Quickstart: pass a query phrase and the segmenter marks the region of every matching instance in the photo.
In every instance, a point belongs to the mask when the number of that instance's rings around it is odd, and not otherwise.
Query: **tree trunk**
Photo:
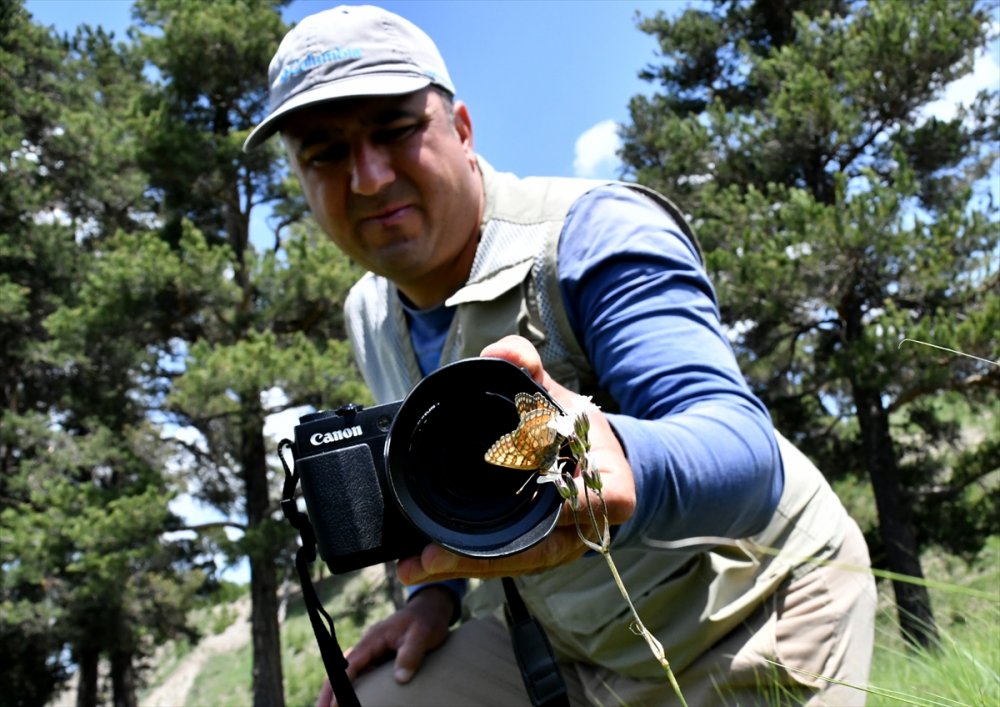
[[[249,555],[251,575],[251,623],[253,650],[253,699],[255,707],[283,707],[284,701],[278,618],[277,574],[274,562],[274,553],[266,531],[254,538]],[[251,404],[243,416],[241,438],[241,460],[246,491],[246,505],[248,532],[253,533],[269,520],[268,512],[270,507],[263,430],[263,416],[259,408]]]
[[[96,707],[98,703],[98,688],[99,652],[92,649],[78,649],[75,656],[78,667],[79,680],[77,686],[77,707]]]
[[[122,651],[118,651],[111,654],[111,678],[113,694],[113,707],[137,707],[136,686],[133,657],[132,653]]]
[[[879,391],[866,387],[855,378],[852,383],[862,442],[863,459],[872,484],[879,520],[880,535],[885,551],[887,570],[921,580],[923,576],[910,504],[903,487],[890,433],[888,415],[882,403]],[[902,636],[912,644],[928,647],[937,644],[937,629],[927,588],[922,585],[894,578],[893,585]]]

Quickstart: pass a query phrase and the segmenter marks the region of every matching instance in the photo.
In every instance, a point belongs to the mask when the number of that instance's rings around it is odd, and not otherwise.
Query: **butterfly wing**
[[[531,455],[526,456],[517,444],[516,431],[504,435],[488,449],[485,455],[485,460],[489,463],[506,468],[522,470],[529,470],[533,469]]]
[[[534,397],[523,394],[525,399],[530,399],[532,406],[538,402],[535,397],[545,404],[541,407],[529,409],[522,413],[519,425],[513,432],[504,435],[490,447],[485,456],[486,462],[507,468],[523,470],[535,470],[547,463],[552,456],[557,434],[548,424],[556,413],[555,408],[540,394],[536,393]],[[521,410],[529,401],[520,398],[520,393],[515,402]]]
[[[554,413],[556,409],[548,399],[541,393],[528,394],[520,392],[515,395],[515,405],[520,419],[523,420],[526,414],[534,410],[545,409],[550,410]]]

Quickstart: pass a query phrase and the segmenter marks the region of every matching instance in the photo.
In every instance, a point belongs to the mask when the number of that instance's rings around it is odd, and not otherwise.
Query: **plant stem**
[[[552,468],[554,473],[559,476],[560,493],[570,502],[575,526],[579,537],[585,546],[602,554],[608,565],[617,586],[632,613],[633,619],[630,629],[644,638],[654,657],[664,670],[682,707],[688,706],[671,668],[662,645],[644,625],[626,589],[610,553],[610,525],[598,470],[589,456],[590,446],[588,438],[589,422],[584,412],[575,419],[573,433],[561,433],[568,442],[576,463],[576,472],[581,473],[584,481],[584,497],[591,528],[599,540],[595,542],[589,539],[584,532],[581,524],[579,494],[573,473],[564,470],[560,473],[556,464]],[[596,511],[589,490],[593,490],[600,503],[600,510]],[[599,514],[603,522],[603,531],[598,519]]]
[[[585,537],[580,524],[578,503],[573,503],[574,518],[578,533],[585,544],[592,549],[601,553],[608,565],[619,591],[625,600],[633,616],[633,622],[630,628],[644,638],[654,657],[665,671],[682,707],[688,707],[685,699],[674,675],[662,645],[644,625],[632,601],[610,553],[610,536],[608,532],[607,511],[602,491],[598,488],[595,492],[601,504],[601,514],[604,520],[605,532],[601,532],[590,496],[585,489],[585,500],[592,528],[600,540],[599,543],[592,542]]]
[[[686,701],[673,673],[662,645],[644,625],[626,589],[610,553],[610,549],[606,547],[600,550],[610,569],[621,594],[627,603],[634,618],[633,629],[644,638],[655,658],[664,669],[673,688],[682,706],[687,707]]]

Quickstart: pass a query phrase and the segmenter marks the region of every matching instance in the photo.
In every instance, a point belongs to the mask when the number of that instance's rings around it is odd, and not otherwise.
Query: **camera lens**
[[[538,484],[529,483],[534,473],[503,468],[487,463],[483,454],[500,435],[515,428],[519,420],[512,400],[496,394],[479,393],[462,396],[461,402],[443,402],[433,405],[418,421],[410,445],[410,454],[422,461],[420,469],[410,469],[415,499],[432,518],[457,530],[473,531],[504,525],[524,506],[530,502]]]
[[[555,524],[562,501],[552,484],[536,484],[536,471],[512,470],[485,462],[484,454],[496,440],[517,427],[519,419],[513,399],[518,392],[534,393],[541,390],[523,371],[506,361],[495,359],[467,359],[442,368],[422,381],[403,402],[386,442],[387,478],[401,510],[414,525],[434,541],[462,554],[492,558],[523,550],[544,537]]]

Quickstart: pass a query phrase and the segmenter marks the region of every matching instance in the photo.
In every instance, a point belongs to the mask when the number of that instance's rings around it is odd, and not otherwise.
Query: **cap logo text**
[[[282,71],[276,83],[282,84],[294,77],[315,67],[331,62],[353,59],[361,59],[362,53],[360,49],[349,47],[345,48],[337,47],[337,48],[325,51],[319,54],[310,54],[303,58],[290,62]]]

